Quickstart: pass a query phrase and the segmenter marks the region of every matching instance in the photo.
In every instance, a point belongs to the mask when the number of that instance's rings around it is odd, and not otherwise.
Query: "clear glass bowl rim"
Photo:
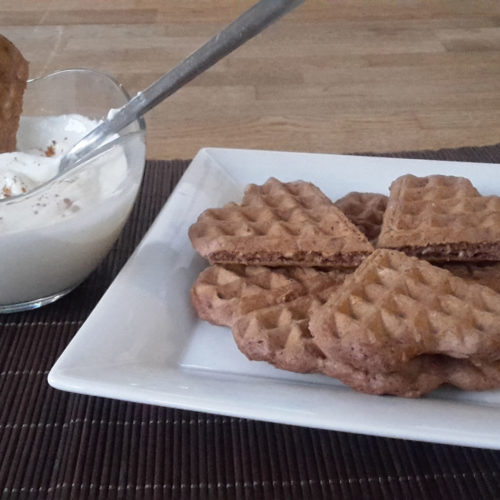
[[[103,77],[112,83],[116,90],[122,94],[126,102],[130,101],[131,96],[122,84],[116,79],[107,73],[102,71],[84,68],[73,68],[54,71],[48,74],[26,80],[28,85],[35,83],[39,81],[51,79],[67,73],[82,73],[95,75],[99,77]],[[91,162],[96,157],[93,157],[79,165],[75,168],[60,174],[53,178],[39,185],[25,194],[0,199],[0,204],[19,202],[42,190],[48,185],[65,177],[69,177],[86,166],[89,161]],[[140,135],[145,135],[146,128],[144,119],[141,117],[134,122],[138,125],[139,130],[122,134],[117,138],[107,143],[99,149],[103,154],[113,146],[121,143],[131,136]]]

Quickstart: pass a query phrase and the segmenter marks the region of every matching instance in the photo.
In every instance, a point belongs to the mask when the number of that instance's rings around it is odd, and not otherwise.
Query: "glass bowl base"
[[[54,302],[66,295],[73,290],[76,286],[71,286],[70,288],[54,294],[38,299],[22,302],[12,304],[0,305],[0,314],[12,313],[31,310],[36,309]]]

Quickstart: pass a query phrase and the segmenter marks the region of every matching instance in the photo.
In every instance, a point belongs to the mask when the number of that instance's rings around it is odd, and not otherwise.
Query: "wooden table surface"
[[[309,0],[302,6],[199,77],[148,114],[148,157],[159,159],[190,158],[202,147],[209,146],[337,153],[369,151],[377,152],[492,144],[500,141],[500,2],[496,0]],[[64,0],[0,0],[0,32],[12,40],[28,58],[32,78],[63,68],[86,67],[106,71],[121,81],[131,94],[141,90],[190,53],[254,2],[249,0],[94,0],[90,1]]]

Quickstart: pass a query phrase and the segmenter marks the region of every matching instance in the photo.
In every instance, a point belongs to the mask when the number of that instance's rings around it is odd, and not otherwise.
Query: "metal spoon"
[[[67,152],[61,160],[59,172],[63,173],[87,160],[92,156],[107,137],[121,130],[221,59],[253,37],[282,16],[301,4],[305,0],[261,0],[218,33],[197,50],[142,92],[140,92],[126,104],[102,122]]]

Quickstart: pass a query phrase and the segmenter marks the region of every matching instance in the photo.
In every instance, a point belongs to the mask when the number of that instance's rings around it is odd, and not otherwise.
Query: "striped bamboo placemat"
[[[141,193],[128,224],[108,257],[82,286],[56,303],[35,311],[0,316],[0,498],[33,499],[114,499],[118,498],[237,499],[346,498],[350,499],[441,498],[500,498],[500,451],[431,444],[296,427],[98,398],[57,391],[48,386],[46,378],[50,368],[81,325],[147,230],[187,166],[189,161],[148,161]],[[488,147],[392,154],[386,156],[480,162],[500,162],[500,145]]]

